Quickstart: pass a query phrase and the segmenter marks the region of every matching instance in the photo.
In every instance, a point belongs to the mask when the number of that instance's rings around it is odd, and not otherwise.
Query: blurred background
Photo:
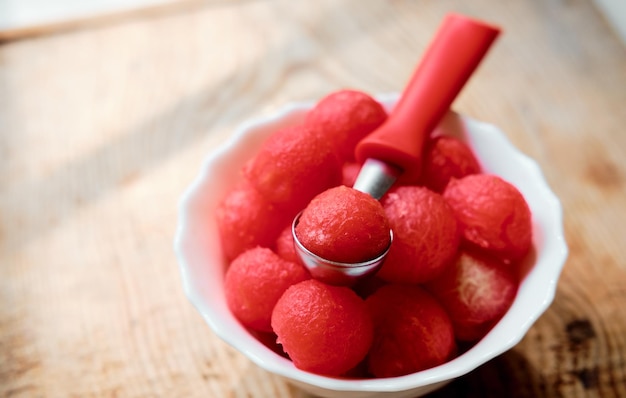
[[[196,175],[205,155],[225,141],[241,121],[270,113],[290,101],[316,99],[343,87],[374,93],[400,92],[444,15],[452,10],[498,24],[505,31],[453,106],[455,110],[499,126],[520,150],[537,160],[554,192],[562,199],[570,254],[553,305],[514,349],[432,395],[445,397],[626,397],[626,247],[626,213],[622,210],[626,200],[626,3],[619,0],[477,0],[470,2],[447,0],[332,1],[190,0],[0,0],[0,396],[12,397],[305,397],[304,393],[261,370],[214,336],[184,296],[172,247],[179,197]]]

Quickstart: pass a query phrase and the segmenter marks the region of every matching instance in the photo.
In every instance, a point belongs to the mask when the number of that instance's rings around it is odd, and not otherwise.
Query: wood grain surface
[[[569,255],[553,304],[515,348],[431,395],[437,397],[625,397],[626,389],[626,49],[591,3],[583,0],[443,1],[209,1],[203,6],[119,20],[0,45],[0,395],[6,397],[259,397],[304,398],[306,394],[259,368],[215,336],[184,296],[172,247],[179,196],[195,176],[205,155],[227,138],[241,121],[270,112],[288,101],[318,98],[338,88],[351,87],[374,93],[400,91],[446,11],[455,11],[493,21],[506,31],[453,106],[456,110],[500,126],[516,146],[539,162],[551,187],[563,202]]]

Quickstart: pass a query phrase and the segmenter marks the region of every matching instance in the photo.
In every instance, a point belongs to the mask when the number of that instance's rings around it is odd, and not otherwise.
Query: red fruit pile
[[[276,131],[243,168],[244,181],[227,194],[217,209],[217,223],[227,267],[224,284],[227,303],[237,319],[265,344],[274,349],[275,341],[282,346],[283,353],[300,369],[324,375],[350,377],[390,377],[404,375],[442,364],[460,353],[460,347],[480,340],[506,312],[516,296],[519,283],[518,265],[528,254],[532,245],[531,214],[522,194],[512,185],[498,176],[483,173],[470,147],[452,135],[432,136],[425,146],[423,173],[419,184],[394,187],[379,201],[343,185],[351,185],[360,166],[354,162],[353,152],[357,142],[383,123],[387,116],[382,106],[366,93],[344,89],[322,99],[298,125]],[[332,286],[312,278],[295,253],[290,226],[296,213],[304,209],[295,230],[301,243],[314,253],[334,261],[357,262],[374,258],[387,248],[390,227],[395,237],[385,263],[376,275],[351,287]]]

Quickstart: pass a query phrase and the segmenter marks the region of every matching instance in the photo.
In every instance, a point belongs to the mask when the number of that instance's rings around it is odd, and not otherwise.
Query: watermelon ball
[[[282,204],[298,211],[302,210],[314,196],[331,187],[341,184],[342,180],[342,165],[334,151],[332,145],[315,130],[305,125],[296,125],[279,130],[271,135],[262,145],[257,154],[244,165],[243,171],[244,175],[251,183],[269,202]]]
[[[286,289],[290,286],[310,278],[308,271],[300,264],[288,261],[281,258],[271,250],[267,248],[256,247],[243,253],[233,260],[226,272],[224,283],[225,295],[228,306],[237,319],[245,326],[258,331],[271,332],[271,317],[274,306]]]
[[[366,93],[355,90],[344,89],[332,93],[321,99],[308,113],[305,120],[305,124],[317,127],[328,141],[332,143],[341,159],[345,161],[351,161],[355,159],[354,151],[358,142],[381,125],[387,118],[387,114],[382,105]]]
[[[483,337],[487,332],[506,312],[510,307],[516,295],[518,284],[517,280],[500,260],[481,254],[464,251],[460,252],[455,262],[445,270],[443,274],[427,284],[427,289],[436,297],[446,310],[453,322],[456,338],[462,341],[475,341]]]
[[[480,173],[481,169],[477,160],[469,146],[459,139],[451,136],[442,135],[433,138],[428,141],[425,149],[422,172],[422,184],[434,191],[442,193],[451,178],[461,178],[467,175]]]
[[[340,376],[354,368],[365,358],[372,342],[373,334],[373,325],[364,301],[349,288],[329,285],[312,279],[294,285],[288,288],[274,307],[271,324],[278,337],[277,341],[283,348],[297,368],[318,374],[334,376]]]
[[[426,290],[416,285],[398,285],[390,284],[381,287],[365,300],[374,324],[374,339],[367,360],[369,370],[376,377],[392,377],[406,375],[439,365],[450,359],[457,352],[452,323],[445,310]]]
[[[316,196],[304,210],[295,229],[296,235],[301,244],[313,253],[325,259],[337,262],[348,263],[357,263],[367,261],[375,258],[382,254],[389,246],[390,238],[389,224],[382,205],[370,195],[344,186],[340,186],[330,189]]]
[[[531,213],[527,203],[517,188],[508,182],[497,176],[488,174],[475,174],[451,181],[446,188],[443,195],[452,208],[459,222],[463,239],[471,246],[485,250],[508,262],[518,262],[530,252],[532,236]]]
[[[227,261],[231,261],[245,250],[253,248],[257,246],[272,247],[279,234],[286,225],[290,224],[295,215],[293,211],[287,211],[280,206],[270,203],[247,181],[243,181],[230,190],[218,205],[216,212],[216,220],[223,253]]]
[[[389,282],[404,283],[423,283],[436,277],[453,259],[458,248],[460,239],[457,222],[451,209],[440,194],[434,192],[424,187],[414,186],[399,186],[391,189],[381,200],[394,234],[394,241],[385,261],[377,274],[381,278]]]
[[[282,258],[293,262],[300,263],[301,259],[296,252],[294,244],[292,229],[292,225],[290,223],[279,235],[276,241],[275,246],[276,253]]]

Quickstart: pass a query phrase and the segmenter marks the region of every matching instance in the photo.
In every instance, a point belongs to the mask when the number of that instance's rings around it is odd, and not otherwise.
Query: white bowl
[[[324,397],[413,397],[430,392],[467,373],[516,345],[553,300],[559,276],[567,256],[567,247],[564,239],[561,204],[549,188],[538,165],[532,160],[518,151],[498,128],[451,112],[446,116],[440,125],[452,130],[468,143],[480,161],[483,171],[499,175],[516,186],[526,198],[533,215],[533,241],[535,250],[512,307],[493,329],[472,348],[458,357],[442,365],[406,376],[378,379],[345,379],[321,376],[297,369],[289,360],[277,354],[250,335],[232,315],[224,301],[223,278],[225,263],[222,256],[214,214],[218,202],[241,177],[240,172],[243,163],[255,153],[265,138],[281,127],[299,122],[314,102],[289,104],[273,115],[244,123],[224,145],[208,155],[198,176],[181,198],[175,248],[186,294],[210,327],[218,336],[262,368],[280,376],[310,393]],[[398,97],[395,93],[376,97],[388,110],[392,108]]]

